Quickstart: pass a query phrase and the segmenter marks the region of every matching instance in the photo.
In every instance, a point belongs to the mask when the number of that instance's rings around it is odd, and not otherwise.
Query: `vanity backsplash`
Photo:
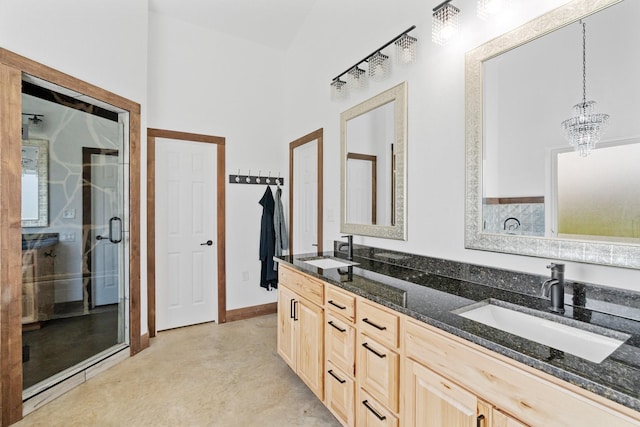
[[[423,273],[431,274],[506,290],[530,296],[540,297],[540,288],[543,281],[550,277],[546,275],[538,275],[455,261],[354,244],[353,249],[353,256],[414,270],[416,277]],[[640,321],[640,292],[626,290],[567,280],[565,292],[565,303],[572,306],[583,307],[594,310]],[[338,246],[345,241],[334,241],[334,253],[346,255],[347,254],[338,250]],[[406,277],[405,280],[412,281],[412,277]]]

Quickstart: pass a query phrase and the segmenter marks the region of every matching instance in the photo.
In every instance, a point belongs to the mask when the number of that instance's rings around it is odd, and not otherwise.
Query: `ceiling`
[[[151,11],[170,16],[200,26],[280,50],[286,50],[294,39],[317,0],[164,0],[149,0],[149,7]]]

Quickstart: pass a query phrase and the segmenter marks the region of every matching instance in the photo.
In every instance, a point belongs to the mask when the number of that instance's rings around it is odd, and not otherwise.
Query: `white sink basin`
[[[350,266],[357,265],[357,263],[339,259],[327,257],[320,257],[322,258],[308,259],[301,259],[306,263],[310,264],[314,266],[322,269],[341,268]]]
[[[493,303],[482,302],[453,312],[461,316],[527,339],[588,360],[596,363],[600,363],[626,341],[630,336],[616,331],[610,331],[603,328],[595,327],[603,331],[606,335],[589,331],[504,307]]]

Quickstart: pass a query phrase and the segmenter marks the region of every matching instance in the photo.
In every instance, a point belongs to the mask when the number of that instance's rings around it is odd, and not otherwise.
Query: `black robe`
[[[261,262],[261,271],[260,286],[269,290],[273,288],[277,288],[277,272],[274,268],[274,264],[273,257],[275,253],[275,239],[274,216],[274,206],[275,204],[271,189],[267,186],[266,190],[259,203],[263,208],[261,223],[259,258]]]

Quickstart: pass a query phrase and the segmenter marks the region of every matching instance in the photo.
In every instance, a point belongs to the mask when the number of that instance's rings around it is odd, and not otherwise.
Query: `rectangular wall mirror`
[[[42,227],[48,225],[48,164],[49,160],[48,151],[48,141],[40,139],[22,140],[22,208],[21,221],[22,227]]]
[[[466,60],[466,146],[467,194],[465,246],[469,248],[640,269],[640,215],[638,163],[640,159],[640,111],[636,101],[640,95],[640,57],[629,50],[640,41],[640,30],[635,22],[640,13],[640,3],[629,0],[575,0],[467,53]],[[586,101],[596,100],[595,112],[610,114],[609,123],[591,154],[583,157],[565,138],[561,123],[573,115],[572,106],[581,103],[586,88]]]
[[[341,114],[341,229],[342,233],[406,240],[406,115],[406,83],[402,83],[351,108]]]

